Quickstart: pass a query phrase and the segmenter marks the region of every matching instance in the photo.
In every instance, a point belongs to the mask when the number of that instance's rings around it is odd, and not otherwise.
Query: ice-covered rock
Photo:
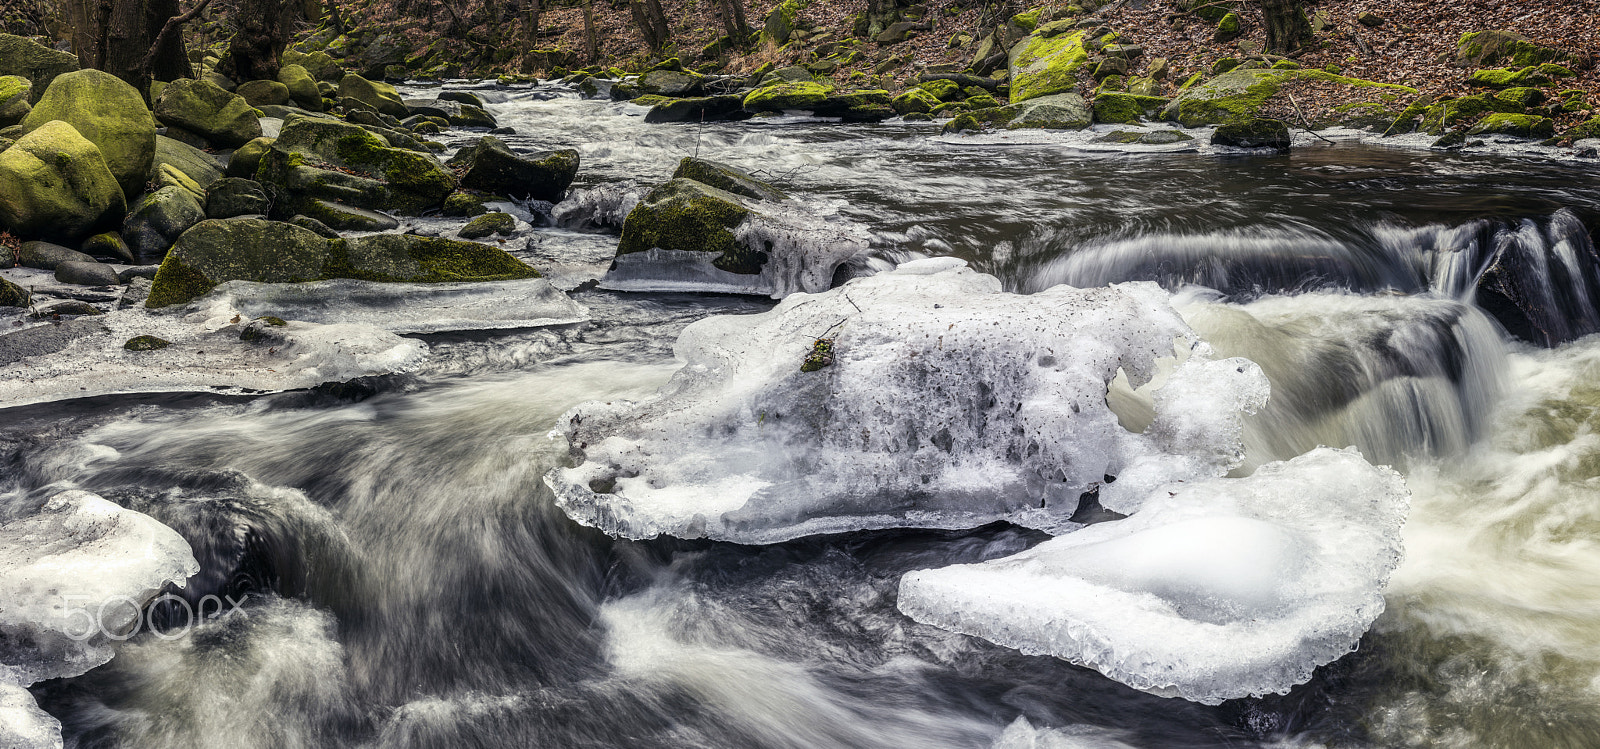
[[[113,642],[125,638],[137,626],[143,605],[169,583],[181,585],[200,568],[183,537],[148,516],[125,509],[86,491],[68,490],[49,498],[39,513],[0,525],[0,682],[24,686],[46,679],[79,675],[111,659]]]
[[[1402,556],[1401,534],[1410,498],[1399,473],[1367,463],[1357,451],[1320,448],[1292,460],[1264,465],[1251,476],[1174,484],[1154,490],[1135,515],[1054,538],[1022,553],[992,561],[907,573],[900,582],[899,609],[918,621],[983,638],[1032,654],[1048,654],[1092,668],[1133,688],[1210,704],[1234,698],[1284,692],[1310,678],[1315,668],[1349,653],[1384,608],[1383,590]]]
[[[1222,475],[1242,458],[1241,413],[1261,406],[1267,396],[1266,378],[1248,360],[1212,360],[1154,284],[1127,284],[1097,289],[1056,288],[1028,296],[1004,293],[997,278],[970,271],[960,259],[918,260],[825,293],[791,295],[766,314],[710,317],[686,328],[675,349],[685,364],[655,398],[643,402],[585,403],[562,417],[561,425],[580,464],[547,475],[559,504],[573,519],[623,537],[648,538],[663,534],[765,544],[810,534],[888,527],[973,527],[1001,519],[1052,530],[1078,527],[1069,521],[1085,492],[1098,490],[1102,504],[1127,513],[1157,484]],[[1187,358],[1168,372],[1155,397],[1153,421],[1140,434],[1123,429],[1106,401],[1108,383],[1122,373],[1138,386],[1157,373],[1157,360],[1175,354],[1175,340]]]
[[[0,336],[0,408],[117,393],[282,391],[370,376],[409,371],[426,357],[427,345],[369,325],[352,323],[320,324],[291,321],[281,327],[254,320],[222,305],[212,304],[186,315],[156,314],[136,307],[63,323],[43,323]],[[131,339],[150,335],[170,345],[155,349],[129,350]]]
[[[12,749],[60,749],[63,745],[60,722],[38,707],[32,695],[22,687],[0,682],[0,745]]]
[[[397,333],[428,333],[445,331],[540,327],[588,320],[588,310],[542,278],[507,281],[456,283],[378,283],[346,279],[289,284],[271,284],[232,280],[212,291],[202,304],[219,304],[250,317],[269,315],[319,324],[358,323]]]

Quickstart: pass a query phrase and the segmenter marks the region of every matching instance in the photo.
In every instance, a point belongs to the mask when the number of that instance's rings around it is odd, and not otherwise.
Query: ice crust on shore
[[[1052,655],[1091,668],[1134,688],[1209,704],[1235,698],[1284,692],[1310,679],[1315,668],[1349,653],[1384,608],[1383,590],[1402,557],[1401,533],[1410,497],[1398,472],[1367,463],[1357,451],[1319,448],[1292,460],[1265,465],[1248,477],[1189,482],[1158,488],[1130,518],[1093,525],[1003,559],[907,573],[901,580],[898,607],[920,622],[983,638],[1027,653]]]
[[[495,282],[435,283],[378,283],[346,279],[288,284],[231,281],[212,291],[201,303],[222,304],[251,318],[266,315],[318,324],[355,323],[370,325],[394,333],[428,333],[448,331],[541,327],[588,320],[588,310],[542,278]]]
[[[426,357],[427,345],[369,325],[352,323],[320,324],[291,321],[285,326],[263,325],[223,304],[204,304],[187,314],[158,314],[137,307],[60,323],[47,322],[0,337],[0,408],[91,396],[124,393],[282,391],[370,376],[410,371]],[[170,342],[167,348],[149,351],[128,351],[123,346],[129,339],[148,334]],[[18,335],[41,338],[58,335],[71,341],[38,348],[19,344]],[[245,328],[253,324],[260,335],[253,341],[240,340]]]
[[[1082,290],[1062,286],[1029,296],[1003,293],[998,279],[969,270],[960,259],[919,260],[822,294],[794,294],[763,314],[710,317],[684,329],[675,351],[685,364],[654,398],[640,402],[586,403],[565,414],[559,423],[580,465],[553,470],[546,478],[563,510],[579,522],[631,539],[664,535],[764,544],[812,534],[890,527],[967,528],[1003,519],[1056,532],[1079,527],[1069,521],[1084,493],[1097,490],[1102,504],[1126,513],[1159,484],[1223,475],[1243,457],[1241,413],[1260,407],[1268,397],[1265,376],[1247,359],[1211,360],[1158,287],[1143,283]],[[1106,402],[1107,385],[1122,372],[1137,387],[1157,374],[1159,358],[1174,356],[1176,341],[1187,358],[1169,370],[1154,399],[1155,419],[1141,434],[1124,430]],[[833,339],[831,364],[811,372],[800,370],[819,336]]]

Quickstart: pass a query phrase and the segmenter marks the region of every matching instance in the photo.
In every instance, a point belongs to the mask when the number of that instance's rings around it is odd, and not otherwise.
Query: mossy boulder
[[[1232,41],[1243,34],[1242,21],[1236,13],[1229,12],[1220,19],[1213,35],[1214,41],[1221,43]]]
[[[671,178],[690,179],[734,194],[759,200],[782,200],[788,198],[783,192],[774,186],[753,176],[747,172],[722,163],[694,157],[684,157]]]
[[[1342,97],[1357,94],[1372,98],[1415,96],[1418,91],[1408,87],[1340,76],[1321,70],[1234,69],[1202,84],[1191,86],[1162,110],[1161,117],[1189,127],[1223,124],[1246,124],[1258,119],[1263,107],[1274,98],[1286,83],[1295,82],[1302,86],[1335,92]]]
[[[513,151],[503,142],[492,136],[483,136],[476,145],[461,150],[449,163],[453,167],[464,167],[460,185],[464,188],[501,195],[524,196],[553,203],[561,200],[576,175],[580,162],[578,151],[568,149],[540,152],[524,156]]]
[[[99,70],[84,69],[57,76],[21,124],[25,129],[32,130],[50,121],[63,121],[71,124],[80,135],[96,145],[106,163],[128,197],[140,193],[150,173],[156,150],[156,123],[138,90],[119,78]]]
[[[1499,69],[1487,69],[1475,71],[1468,79],[1468,83],[1477,87],[1500,89],[1527,86],[1541,86],[1550,84],[1552,80],[1537,67],[1530,66],[1519,70]]]
[[[123,348],[129,351],[142,352],[164,349],[171,345],[170,341],[151,335],[138,335],[125,342]]]
[[[1494,113],[1483,118],[1469,131],[1469,135],[1499,134],[1525,138],[1548,138],[1554,135],[1555,127],[1552,119],[1536,115],[1505,113]]]
[[[641,93],[675,97],[698,96],[704,92],[705,76],[689,71],[655,70],[642,75],[637,84]]]
[[[822,104],[833,91],[833,86],[817,82],[805,81],[803,82],[783,82],[757,88],[746,95],[743,101],[743,107],[748,110],[758,111],[810,110]]]
[[[380,212],[320,199],[310,199],[300,203],[300,208],[304,213],[296,215],[314,220],[323,226],[334,230],[371,232],[376,231],[388,231],[398,228],[400,222],[393,217]]]
[[[284,215],[303,213],[308,201],[318,199],[331,200],[362,208],[417,212],[437,205],[457,186],[454,177],[430,154],[394,148],[362,127],[326,118],[295,115],[285,120],[278,137],[261,157],[256,177],[259,182],[276,186],[280,195],[275,211]]]
[[[291,99],[289,90],[287,86],[275,80],[254,80],[243,83],[235,90],[236,94],[244,98],[249,105],[256,108],[272,105],[286,105]]]
[[[300,65],[291,64],[280,67],[276,80],[285,87],[295,105],[310,111],[320,111],[322,107],[322,97],[316,81],[307,69]]]
[[[32,83],[31,99],[36,102],[57,76],[80,69],[76,55],[51,48],[27,38],[10,34],[0,34],[0,75],[15,75],[26,79]]]
[[[1516,87],[1497,92],[1493,97],[1500,101],[1512,105],[1524,108],[1537,106],[1546,100],[1546,95],[1541,89],[1530,87]]]
[[[912,113],[930,113],[942,103],[940,99],[923,88],[912,88],[896,96],[891,100],[890,105],[897,114],[904,115]]]
[[[200,136],[209,142],[224,148],[237,148],[262,135],[259,119],[244,98],[225,90],[208,80],[181,79],[170,83],[163,89],[154,106],[155,117],[161,124],[182,129]]]
[[[1439,135],[1459,125],[1466,125],[1477,121],[1485,115],[1494,113],[1513,114],[1523,114],[1523,107],[1513,102],[1504,101],[1490,94],[1479,94],[1448,99],[1434,104],[1426,108],[1421,116],[1423,129],[1430,134]]]
[[[0,307],[28,307],[31,302],[31,294],[27,289],[4,278],[0,278]]]
[[[32,83],[25,78],[14,75],[0,76],[0,128],[20,124],[32,109],[31,101]]]
[[[1156,117],[1169,102],[1165,98],[1144,96],[1117,92],[1102,92],[1095,98],[1093,111],[1095,120],[1102,123],[1135,124],[1142,119]]]
[[[170,251],[156,274],[146,306],[154,308],[189,302],[225,281],[238,280],[278,283],[347,278],[381,282],[440,282],[508,280],[539,277],[537,271],[499,249],[478,243],[412,235],[381,234],[352,239],[328,239],[297,225],[251,218],[202,221],[184,233]]]
[[[946,123],[942,129],[942,133],[947,134],[981,131],[1007,125],[1023,111],[1024,105],[1014,104],[1005,106],[978,110],[962,113]]]
[[[1084,31],[1050,37],[1028,36],[1011,49],[1008,60],[1010,87],[1010,102],[1016,103],[1051,94],[1075,92],[1078,84],[1077,74],[1088,62],[1088,53],[1084,46]]]
[[[189,191],[179,187],[164,187],[143,196],[134,204],[123,223],[121,234],[139,262],[158,262],[177,239],[189,228],[207,218],[201,201]]]
[[[1596,117],[1587,121],[1574,126],[1564,133],[1564,137],[1576,140],[1585,139],[1600,138],[1600,117]]]
[[[515,218],[509,214],[498,212],[491,212],[478,216],[467,223],[458,233],[462,239],[478,239],[490,236],[492,234],[510,235],[514,233],[516,228]]]
[[[481,107],[450,99],[414,99],[403,101],[412,116],[419,115],[440,118],[448,125],[460,127],[478,127],[493,128],[498,125],[494,117]]]
[[[847,122],[873,122],[888,119],[896,114],[890,104],[891,98],[887,90],[858,90],[827,95],[823,101],[811,107],[812,114],[822,117],[838,117]]]
[[[743,246],[733,233],[751,212],[749,200],[733,193],[690,179],[676,178],[652,190],[625,219],[618,255],[642,252],[657,248],[668,250],[714,253],[713,266],[726,272],[757,275],[768,258],[761,249]]]
[[[236,149],[229,158],[225,172],[226,177],[234,177],[253,178],[257,174],[261,158],[269,150],[276,138],[260,137],[250,141]]]
[[[116,263],[135,264],[136,260],[129,246],[117,231],[107,231],[86,238],[81,247],[81,251],[99,261]]]
[[[206,218],[217,219],[251,215],[266,215],[270,209],[271,201],[260,183],[248,179],[228,177],[224,178],[209,186],[206,193],[205,206]]]
[[[1480,66],[1506,62],[1517,67],[1537,66],[1542,63],[1555,63],[1568,59],[1568,53],[1560,49],[1538,44],[1515,32],[1499,30],[1488,30],[1464,34],[1458,39],[1456,57],[1458,64],[1465,66]]]
[[[1017,111],[1005,124],[1006,129],[1032,129],[1075,130],[1089,127],[1093,118],[1090,107],[1083,97],[1075,93],[1065,93],[1034,98],[1013,107]]]
[[[395,88],[389,84],[371,81],[356,74],[347,74],[339,83],[338,97],[354,99],[363,103],[382,113],[402,118],[408,116],[409,112]]]
[[[1292,138],[1287,124],[1279,120],[1263,118],[1244,123],[1226,123],[1218,126],[1211,138],[1211,144],[1245,148],[1271,148],[1281,152],[1287,152],[1290,148]]]
[[[470,217],[485,214],[488,210],[483,204],[489,197],[459,191],[453,193],[445,199],[441,212],[443,216]]]
[[[919,83],[916,88],[924,91],[941,101],[951,101],[960,97],[962,92],[961,86],[952,80],[944,79],[936,79]]]
[[[715,121],[721,120],[740,119],[747,116],[742,107],[742,97],[735,95],[720,95],[716,96],[667,99],[652,106],[645,116],[645,122],[650,123]]]
[[[58,120],[44,123],[0,153],[0,223],[17,235],[59,240],[72,243],[105,229],[114,227],[127,208],[124,193],[95,144],[85,138],[69,123]]]

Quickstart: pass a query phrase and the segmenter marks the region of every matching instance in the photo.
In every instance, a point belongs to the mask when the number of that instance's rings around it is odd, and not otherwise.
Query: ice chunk
[[[187,543],[180,535],[146,515],[125,509],[86,491],[68,490],[50,498],[39,513],[0,525],[0,682],[25,686],[44,679],[80,675],[112,658],[112,642],[124,638],[137,626],[143,605],[168,583],[182,584],[200,569]]]
[[[1310,678],[1314,669],[1347,654],[1384,608],[1383,590],[1401,558],[1401,532],[1410,498],[1399,473],[1367,463],[1357,451],[1319,448],[1292,460],[1265,465],[1249,477],[1174,484],[1157,490],[1127,519],[1094,525],[1000,560],[907,573],[901,580],[898,608],[918,621],[980,637],[1032,654],[1049,654],[1089,667],[1136,689],[1212,704],[1235,698],[1284,692]]]
[[[1171,370],[1144,435],[1123,429],[1106,401],[1107,384],[1122,371],[1137,384],[1147,381],[1190,331],[1152,283],[1083,290],[1062,286],[1029,296],[1003,293],[998,279],[973,272],[956,258],[918,260],[822,294],[793,294],[766,314],[710,317],[685,328],[675,351],[685,364],[652,400],[585,404],[562,416],[561,426],[581,464],[546,476],[560,506],[579,522],[634,539],[666,534],[764,544],[810,534],[888,527],[965,528],[1003,519],[1051,530],[1066,530],[1083,493],[1097,489],[1104,504],[1133,509],[1150,488],[1168,481],[1221,476],[1243,456],[1238,411],[1258,407],[1268,395],[1265,377],[1247,360],[1209,360],[1203,344],[1185,344],[1186,361]]]
[[[280,391],[369,376],[409,371],[425,358],[428,345],[368,325],[345,323],[324,325],[291,321],[285,326],[265,325],[216,304],[187,316],[152,313],[137,307],[64,323],[49,323],[0,337],[0,408],[115,393]],[[43,350],[8,345],[14,335],[36,338],[51,325],[72,333]],[[171,343],[160,350],[130,351],[123,347],[131,338],[151,335]],[[246,327],[253,326],[250,340],[240,340]]]
[[[60,749],[63,745],[60,722],[38,707],[32,695],[21,687],[0,682],[0,745],[9,749]]]
[[[573,323],[588,319],[588,310],[542,278],[494,282],[408,284],[404,283],[377,283],[346,279],[290,284],[272,284],[236,280],[219,286],[200,302],[220,304],[253,318],[266,315],[321,324],[354,323],[369,325],[396,333],[428,333],[445,331],[523,328]]]
[[[1088,725],[1074,725],[1061,728],[1036,728],[1024,717],[1019,717],[1004,730],[991,749],[1133,749],[1134,745],[1121,741],[1121,731]]]

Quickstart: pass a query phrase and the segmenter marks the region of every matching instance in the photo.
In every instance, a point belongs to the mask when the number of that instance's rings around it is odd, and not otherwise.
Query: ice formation
[[[1310,678],[1314,669],[1349,653],[1385,606],[1382,592],[1402,556],[1401,534],[1410,498],[1399,473],[1367,463],[1357,451],[1320,448],[1289,461],[1267,464],[1247,478],[1223,478],[1169,485],[1153,491],[1136,514],[1052,539],[1024,552],[997,560],[908,573],[901,580],[898,608],[918,621],[983,638],[1032,654],[1048,654],[1087,666],[1136,689],[1212,704],[1235,698],[1284,692]]]
[[[123,508],[85,491],[69,490],[52,496],[38,513],[0,525],[0,742],[6,746],[61,747],[59,724],[36,706],[24,687],[42,680],[79,675],[112,659],[114,641],[124,639],[138,627],[143,605],[169,583],[181,585],[200,568],[183,537],[150,517]]]
[[[6,407],[116,393],[280,391],[410,370],[426,356],[427,345],[368,325],[345,323],[323,325],[293,321],[284,326],[265,325],[224,305],[214,304],[187,315],[153,314],[137,307],[61,323],[45,323],[0,337],[0,407]],[[159,350],[131,351],[123,347],[131,338],[150,334],[172,344]],[[27,345],[14,335],[44,341],[41,345]],[[253,340],[240,340],[247,327],[253,327]]]
[[[1151,488],[1170,481],[1220,476],[1242,459],[1241,413],[1264,404],[1268,386],[1258,367],[1244,359],[1212,360],[1154,284],[1127,284],[1097,289],[1056,288],[1028,296],[1004,293],[997,278],[970,271],[960,259],[922,259],[822,294],[793,294],[765,314],[709,317],[684,329],[675,351],[685,364],[652,400],[583,404],[562,417],[561,426],[580,465],[553,470],[546,478],[562,508],[577,521],[631,539],[670,535],[766,544],[805,535],[885,527],[969,528],[1002,519],[1055,531],[1078,527],[1069,521],[1084,493],[1098,490],[1101,504],[1128,513]],[[1106,401],[1108,383],[1122,371],[1136,386],[1156,375],[1158,359],[1174,357],[1176,340],[1187,359],[1169,370],[1154,399],[1153,422],[1140,434],[1123,429]]]
[[[794,292],[819,293],[829,288],[838,267],[869,248],[870,236],[865,227],[849,221],[827,217],[817,210],[790,202],[777,203],[768,201],[759,203],[733,231],[735,241],[742,246],[762,249],[768,258],[757,274],[732,273],[713,266],[718,253],[660,248],[618,255],[599,286],[620,291],[681,291],[747,294],[782,298]]]
[[[588,310],[542,278],[495,282],[447,283],[377,283],[345,279],[292,284],[275,284],[235,281],[218,286],[202,303],[220,303],[251,318],[267,315],[313,323],[360,323],[396,333],[428,333],[446,331],[537,327],[578,322],[588,319]]]

